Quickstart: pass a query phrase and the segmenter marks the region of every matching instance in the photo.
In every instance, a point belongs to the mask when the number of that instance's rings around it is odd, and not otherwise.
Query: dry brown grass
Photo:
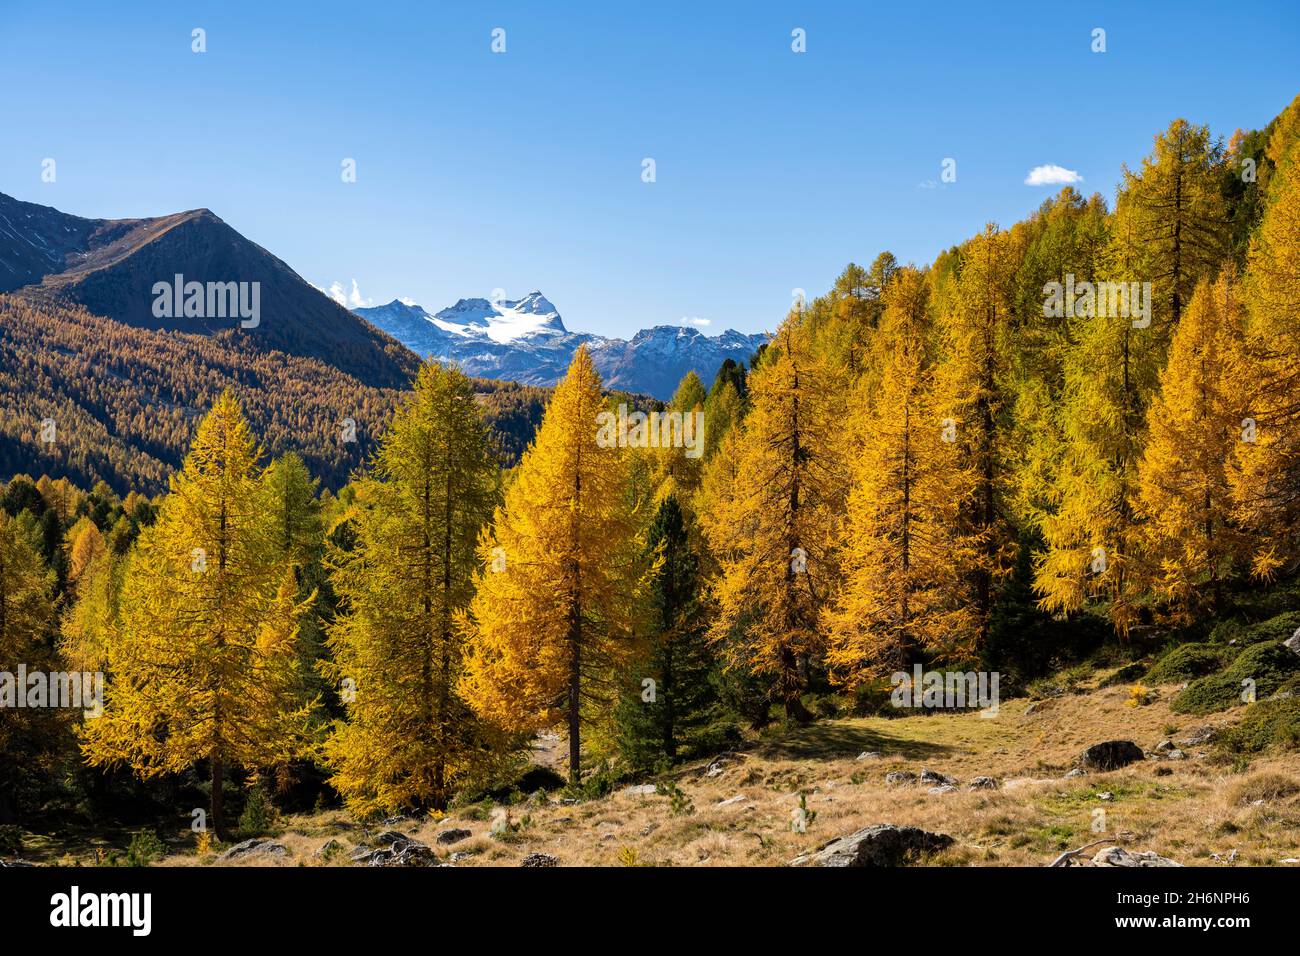
[[[703,776],[704,764],[690,768],[677,780],[695,812],[674,816],[667,797],[615,794],[599,800],[509,808],[516,830],[503,839],[488,835],[488,824],[463,811],[440,821],[418,820],[396,827],[433,846],[442,857],[467,853],[456,865],[515,865],[529,853],[547,853],[566,865],[779,865],[833,838],[874,823],[909,824],[953,835],[957,844],[928,862],[939,865],[1044,865],[1062,851],[1099,838],[1092,828],[1097,810],[1104,811],[1105,834],[1127,848],[1154,851],[1187,864],[1221,865],[1211,857],[1237,851],[1236,864],[1276,865],[1282,859],[1300,857],[1300,753],[1258,758],[1246,779],[1195,746],[1184,761],[1147,760],[1115,772],[1063,779],[1084,747],[1104,739],[1131,739],[1147,750],[1166,737],[1184,735],[1203,724],[1233,722],[1233,712],[1208,720],[1171,714],[1167,704],[1173,688],[1161,688],[1152,704],[1131,708],[1127,687],[1114,687],[1040,702],[1034,714],[1026,715],[1027,700],[1009,701],[993,719],[969,713],[824,721],[748,747],[713,778]],[[351,849],[363,832],[343,813],[289,819],[280,841],[289,850],[286,858],[252,865],[348,865],[346,851],[327,864],[315,858],[315,851],[333,836]],[[958,778],[964,786],[975,775],[997,776],[1003,789],[930,795],[924,787],[886,787],[886,772],[926,767]],[[449,847],[437,846],[435,835],[450,825],[471,830],[475,836]],[[802,791],[814,816],[805,833],[794,832],[790,824]],[[192,855],[170,857],[166,863],[210,863]],[[864,751],[880,751],[881,758],[856,760]]]

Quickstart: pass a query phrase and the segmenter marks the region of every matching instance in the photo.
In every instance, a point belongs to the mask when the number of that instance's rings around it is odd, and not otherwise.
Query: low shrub
[[[1300,749],[1300,696],[1261,701],[1250,707],[1239,723],[1221,733],[1216,745],[1227,754],[1252,754],[1272,750],[1291,750]]]
[[[1193,714],[1205,714],[1242,704],[1243,680],[1253,680],[1257,699],[1261,700],[1278,690],[1295,674],[1300,671],[1300,656],[1278,642],[1254,644],[1240,653],[1231,665],[1221,672],[1202,677],[1194,681],[1171,701],[1171,709],[1177,712]]]
[[[1155,662],[1146,674],[1146,682],[1157,685],[1189,681],[1220,671],[1232,658],[1231,649],[1221,645],[1198,643],[1188,643],[1174,648]]]

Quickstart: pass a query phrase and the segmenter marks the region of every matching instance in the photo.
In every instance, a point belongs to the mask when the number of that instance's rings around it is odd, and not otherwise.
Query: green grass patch
[[[1220,644],[1188,643],[1174,648],[1159,659],[1146,673],[1146,682],[1153,684],[1167,684],[1193,680],[1217,672],[1227,665],[1235,655],[1236,650]]]
[[[1278,690],[1300,671],[1300,657],[1280,643],[1271,642],[1252,645],[1242,652],[1230,666],[1220,672],[1199,678],[1172,699],[1170,707],[1176,712],[1202,715],[1221,710],[1243,703],[1244,681],[1253,679],[1256,698],[1261,700]]]
[[[1236,641],[1237,645],[1251,645],[1266,642],[1280,642],[1289,639],[1300,627],[1300,611],[1287,611],[1256,623],[1247,623],[1239,619],[1231,619],[1219,622],[1211,633],[1211,641],[1225,644],[1231,640]]]
[[[1223,732],[1216,745],[1228,754],[1245,753],[1259,753],[1270,750],[1289,750],[1300,749],[1300,697],[1261,701],[1250,707],[1241,722]]]

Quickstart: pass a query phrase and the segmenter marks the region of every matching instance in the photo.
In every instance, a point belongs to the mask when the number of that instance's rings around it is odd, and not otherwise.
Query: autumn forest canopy
[[[319,474],[325,437],[290,451],[295,420],[233,374],[198,422],[173,409],[146,465],[117,462],[114,474],[139,479],[134,490],[86,480],[92,464],[9,479],[0,498],[0,670],[102,673],[103,710],[9,709],[0,722],[0,824],[54,808],[71,817],[127,817],[199,792],[221,839],[261,805],[342,806],[365,820],[408,809],[441,810],[517,784],[537,734],[562,735],[569,791],[585,794],[727,748],[768,726],[878,708],[894,672],[921,666],[1000,672],[1005,696],[1086,648],[1198,634],[1300,569],[1300,134],[1300,96],[1265,128],[1221,138],[1187,119],[1170,122],[1109,198],[1064,188],[1020,223],[988,225],[926,264],[904,264],[882,251],[867,268],[850,263],[825,295],[797,303],[748,363],[726,362],[710,382],[688,374],[663,412],[703,422],[702,445],[601,440],[599,423],[629,398],[608,393],[584,348],[551,394],[490,390],[454,369],[426,361],[406,391],[367,390],[360,399],[379,422],[364,458]],[[88,337],[80,312],[57,320],[68,341]],[[92,375],[86,385],[111,400],[119,381]],[[169,447],[189,443],[179,469],[164,468]],[[253,421],[275,422],[275,456]],[[326,394],[333,379],[315,369],[304,380]],[[11,303],[46,322],[49,308]]]

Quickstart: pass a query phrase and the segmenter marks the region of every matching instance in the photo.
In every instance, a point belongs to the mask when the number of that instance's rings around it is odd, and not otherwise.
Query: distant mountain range
[[[538,290],[518,300],[463,299],[433,315],[409,300],[395,300],[383,306],[354,309],[356,313],[421,356],[431,355],[458,363],[469,375],[551,387],[562,378],[576,349],[586,344],[606,387],[669,399],[686,372],[694,371],[708,387],[724,359],[747,362],[768,336],[728,331],[712,338],[691,327],[658,326],[638,332],[630,341],[567,330],[556,307]]]
[[[454,360],[477,379],[476,388],[505,464],[514,463],[533,436],[550,387],[562,377],[578,345],[588,344],[609,389],[628,393],[634,403],[668,398],[689,369],[709,384],[724,358],[747,359],[765,338],[729,332],[713,339],[689,328],[657,327],[626,341],[568,332],[554,306],[538,292],[511,303],[468,298],[434,315],[401,300],[354,314],[205,208],[154,218],[111,220],[83,218],[0,194],[0,482],[19,472],[72,478],[85,487],[102,478],[120,492],[132,489],[152,493],[165,489],[167,473],[179,465],[197,421],[224,387],[234,389],[269,453],[297,450],[328,487],[340,487],[362,463],[419,365],[418,353]],[[259,305],[258,321],[245,323],[233,312],[212,311],[213,289],[255,286]],[[57,440],[42,441],[42,423],[51,418],[57,425]],[[356,442],[340,439],[347,420],[355,424]],[[189,287],[201,290],[189,309]]]
[[[271,455],[296,450],[327,487],[339,488],[364,461],[418,367],[418,356],[312,287],[285,264],[204,209],[151,219],[90,220],[0,194],[0,483],[19,473],[71,478],[85,489],[102,479],[123,494],[130,489],[152,494],[166,489],[167,475],[180,464],[197,422],[223,388],[233,389],[260,439]],[[475,387],[505,464],[516,462],[540,422],[546,390],[478,380]],[[178,274],[186,283],[259,283],[260,322],[244,328],[240,320],[156,308],[155,284],[174,284]],[[43,441],[43,422],[56,426]],[[356,441],[344,439],[354,426]]]

